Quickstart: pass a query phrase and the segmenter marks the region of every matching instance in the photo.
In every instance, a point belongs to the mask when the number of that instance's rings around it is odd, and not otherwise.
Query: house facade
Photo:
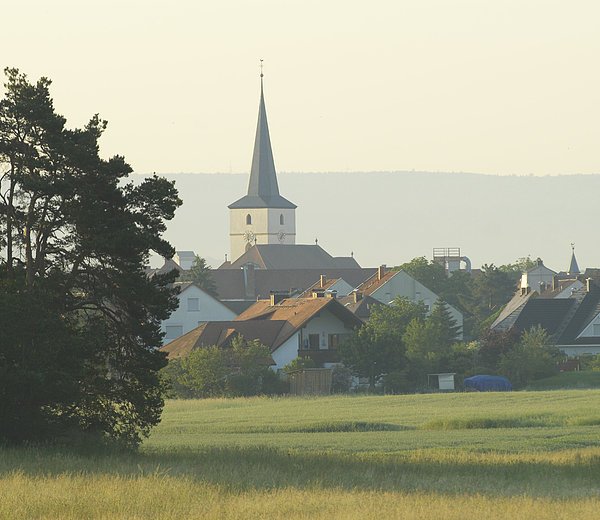
[[[161,323],[161,329],[165,334],[163,342],[165,344],[187,333],[202,324],[210,321],[231,320],[236,317],[236,313],[223,304],[219,300],[191,282],[186,283],[176,283],[175,285],[180,287],[180,292],[178,295],[179,304],[176,310],[171,314],[169,318]]]
[[[227,347],[238,333],[248,340],[258,339],[271,350],[274,370],[280,370],[298,356],[310,357],[318,366],[328,368],[339,362],[337,347],[343,339],[361,325],[362,321],[332,297],[315,296],[308,298],[280,298],[274,294],[270,299],[258,301],[234,320],[209,322],[198,327],[164,346],[163,349],[170,358],[186,356],[194,349],[215,345]]]

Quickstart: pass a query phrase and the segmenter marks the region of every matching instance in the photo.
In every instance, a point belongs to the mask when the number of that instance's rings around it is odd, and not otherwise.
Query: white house
[[[522,274],[520,287],[522,292],[535,291],[539,293],[544,292],[548,287],[552,287],[554,278],[558,274],[554,271],[544,266],[543,261],[538,258],[535,266]]]
[[[358,286],[356,290],[364,295],[369,296],[385,304],[389,304],[398,297],[402,297],[416,303],[421,301],[429,312],[440,297],[404,271],[386,271],[385,267],[381,266],[378,270],[377,273]],[[450,304],[446,304],[451,315],[461,329],[459,339],[462,339],[463,316],[461,312]]]
[[[315,295],[309,298],[281,298],[275,294],[268,300],[260,300],[233,321],[222,321],[206,323],[164,346],[163,350],[168,353],[169,358],[185,357],[194,349],[214,345],[225,347],[230,345],[233,338],[239,334],[248,340],[258,339],[262,343],[270,348],[274,370],[280,370],[298,356],[309,357],[314,360],[317,366],[330,367],[339,362],[337,347],[344,338],[363,322],[330,295],[326,296]]]
[[[183,335],[204,323],[211,321],[233,320],[236,316],[235,313],[216,298],[208,293],[192,282],[176,283],[180,288],[180,292],[178,296],[179,303],[178,307],[171,315],[168,319],[162,322],[161,329],[165,334],[164,341],[165,344]]]

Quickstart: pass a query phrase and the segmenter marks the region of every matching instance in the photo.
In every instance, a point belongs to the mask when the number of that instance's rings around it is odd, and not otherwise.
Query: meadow
[[[598,519],[600,502],[600,390],[560,390],[505,393],[467,393],[391,396],[338,396],[314,398],[263,398],[168,401],[162,421],[137,453],[110,453],[60,448],[0,448],[0,519],[201,518],[434,518],[463,519],[477,516],[546,519]]]

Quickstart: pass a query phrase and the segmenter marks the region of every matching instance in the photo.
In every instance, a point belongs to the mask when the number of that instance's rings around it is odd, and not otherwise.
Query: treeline
[[[429,262],[425,257],[418,257],[393,269],[398,270],[403,270],[435,293],[444,301],[460,310],[464,317],[463,331],[465,339],[477,339],[483,334],[506,303],[511,299],[515,292],[522,273],[535,265],[535,261],[528,257],[519,259],[515,263],[498,266],[491,264],[485,264],[475,273],[468,273],[462,270],[455,272],[448,276],[443,266],[433,261]]]
[[[553,375],[557,372],[557,364],[564,356],[557,348],[552,346],[550,337],[540,326],[522,334],[486,332],[480,341],[458,342],[460,330],[444,302],[438,301],[429,315],[424,305],[400,298],[389,305],[373,305],[370,320],[337,347],[342,363],[333,368],[333,392],[342,393],[363,388],[369,392],[389,394],[430,391],[428,375],[440,373],[455,373],[459,389],[463,378],[477,374],[495,374],[507,376],[516,388],[524,387],[531,381]],[[285,375],[299,369],[316,367],[311,358],[296,358],[278,375],[269,367],[271,360],[269,349],[257,341],[246,341],[239,335],[228,348],[210,347],[193,350],[188,356],[172,360],[162,372],[165,380],[171,390],[170,396],[184,398],[225,397],[283,394],[289,392]],[[357,379],[365,382],[366,386],[356,386]]]

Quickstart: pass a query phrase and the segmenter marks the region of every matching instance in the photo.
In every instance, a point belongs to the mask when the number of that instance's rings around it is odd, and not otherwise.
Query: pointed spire
[[[261,59],[259,112],[253,154],[250,176],[247,195],[229,206],[231,208],[271,207],[276,208],[297,208],[294,204],[282,197],[279,193],[277,178],[271,145],[264,98],[263,81],[263,60]]]
[[[571,242],[572,254],[569,270],[568,273],[570,275],[579,275],[580,273],[574,250],[575,250],[575,244]]]

